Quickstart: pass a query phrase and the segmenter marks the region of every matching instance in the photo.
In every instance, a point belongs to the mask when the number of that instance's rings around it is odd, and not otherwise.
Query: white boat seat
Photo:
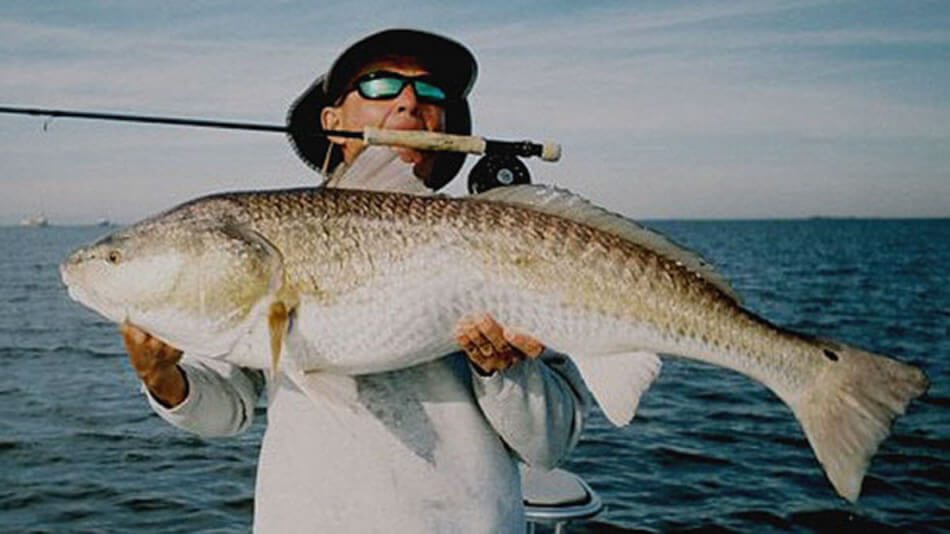
[[[575,474],[562,469],[547,470],[525,467],[521,468],[523,500],[526,516],[529,523],[552,526],[559,532],[569,521],[593,517],[604,508],[601,499],[585,481]]]

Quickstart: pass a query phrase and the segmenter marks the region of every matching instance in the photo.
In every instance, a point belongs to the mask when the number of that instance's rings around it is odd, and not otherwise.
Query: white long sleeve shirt
[[[473,372],[462,352],[405,370],[343,379],[354,395],[343,395],[350,401],[328,399],[326,403],[315,402],[284,376],[268,393],[268,426],[263,441],[257,473],[254,532],[507,533],[524,532],[524,513],[516,461],[551,468],[567,454],[579,437],[587,401],[581,380],[570,360],[547,350],[539,361],[528,361],[485,378]],[[152,408],[171,424],[206,437],[234,435],[249,427],[263,384],[262,374],[219,361],[184,356],[181,365],[189,384],[189,396],[175,408],[167,409],[149,395]]]

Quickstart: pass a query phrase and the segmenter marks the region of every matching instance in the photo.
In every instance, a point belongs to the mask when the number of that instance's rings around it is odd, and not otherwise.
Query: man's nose
[[[409,83],[402,89],[395,101],[398,111],[403,112],[414,113],[418,105],[418,101],[413,84]]]

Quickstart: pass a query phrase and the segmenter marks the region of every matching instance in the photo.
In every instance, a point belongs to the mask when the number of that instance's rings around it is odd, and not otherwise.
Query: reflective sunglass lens
[[[444,102],[447,98],[445,92],[440,88],[427,82],[417,80],[414,83],[414,87],[418,97],[438,102]]]
[[[357,83],[357,88],[363,97],[369,99],[388,99],[397,97],[401,92],[407,83],[412,83],[417,96],[421,99],[431,102],[442,103],[447,100],[447,95],[443,89],[427,81],[390,74],[381,75],[376,73],[372,73]]]
[[[391,98],[397,96],[405,85],[405,83],[402,79],[387,77],[382,77],[363,81],[359,83],[359,89],[361,94],[365,97],[370,99]]]

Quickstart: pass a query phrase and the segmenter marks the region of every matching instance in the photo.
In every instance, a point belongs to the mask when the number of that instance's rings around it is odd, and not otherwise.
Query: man
[[[476,316],[458,326],[457,341],[464,351],[405,370],[355,377],[335,377],[305,392],[291,380],[273,380],[268,393],[268,428],[264,437],[257,475],[254,525],[257,532],[523,532],[524,520],[516,461],[551,468],[569,452],[579,438],[585,406],[580,378],[570,362],[527,335],[511,332],[487,316]],[[475,57],[459,43],[431,34],[406,30],[390,30],[372,35],[351,46],[292,106],[288,120],[292,143],[304,161],[330,175],[330,186],[352,187],[361,162],[372,156],[357,141],[320,136],[323,130],[360,130],[365,126],[470,134],[470,115],[466,99],[476,77]],[[143,381],[150,403],[157,413],[176,426],[206,436],[226,436],[244,431],[250,424],[255,404],[264,386],[263,373],[183,354],[130,325],[123,325],[123,334],[133,367]],[[442,187],[459,171],[464,155],[383,149],[397,169],[409,169],[391,189],[409,190],[421,184],[432,190]]]

